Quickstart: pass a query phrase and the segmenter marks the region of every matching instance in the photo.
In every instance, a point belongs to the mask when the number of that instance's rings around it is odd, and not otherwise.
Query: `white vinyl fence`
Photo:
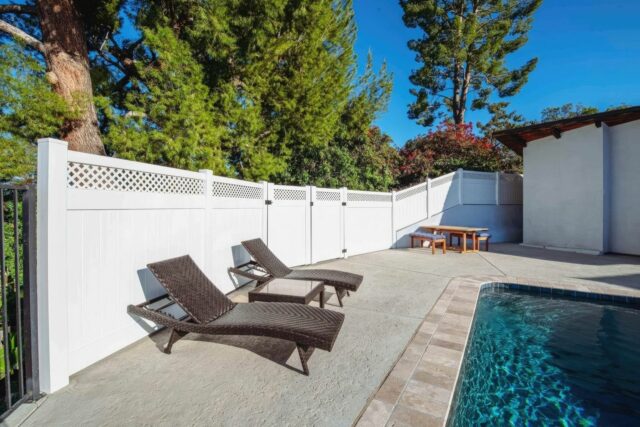
[[[49,393],[66,385],[70,375],[132,343],[149,333],[155,326],[127,314],[125,307],[162,295],[162,289],[145,267],[148,263],[189,253],[222,292],[229,292],[240,285],[227,269],[250,259],[239,242],[260,236],[287,265],[300,265],[391,248],[396,245],[399,231],[461,204],[521,204],[521,176],[459,171],[398,192],[387,193],[248,182],[214,175],[209,171],[194,172],[69,151],[65,142],[45,138],[38,143],[38,293],[41,388]]]

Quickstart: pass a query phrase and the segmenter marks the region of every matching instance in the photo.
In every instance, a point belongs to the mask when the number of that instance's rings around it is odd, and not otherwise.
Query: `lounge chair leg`
[[[188,332],[176,330],[177,329],[173,328],[172,327],[170,337],[165,347],[164,352],[164,353],[169,354],[171,354],[171,350],[173,345],[174,344],[180,339],[185,336]]]
[[[345,291],[342,289],[337,289],[336,287],[336,295],[339,302],[340,307],[343,307],[342,297],[344,296]]]
[[[296,344],[296,345],[301,362],[304,374],[308,376],[309,375],[309,371],[308,367],[307,362],[315,349],[314,347],[305,346],[300,344]]]
[[[486,247],[485,249],[488,253],[489,249],[489,238],[487,238],[486,241]]]

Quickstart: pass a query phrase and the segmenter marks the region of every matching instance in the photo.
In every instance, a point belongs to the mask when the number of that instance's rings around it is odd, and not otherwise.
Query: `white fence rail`
[[[47,139],[39,142],[38,169],[38,293],[42,388],[49,393],[67,384],[69,375],[113,353],[147,334],[154,326],[128,315],[125,307],[161,295],[162,289],[146,269],[147,263],[189,253],[220,289],[227,293],[240,285],[226,268],[246,262],[250,258],[239,243],[260,236],[287,265],[299,265],[390,248],[395,245],[398,231],[462,204],[521,204],[522,178],[515,175],[458,171],[401,191],[390,193],[278,185],[265,182],[257,183],[215,176],[209,171],[194,172],[69,151],[65,142]]]

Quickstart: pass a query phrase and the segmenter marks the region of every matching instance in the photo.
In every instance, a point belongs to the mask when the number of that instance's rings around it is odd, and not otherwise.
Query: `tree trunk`
[[[61,137],[68,142],[71,150],[104,155],[105,151],[100,135],[95,107],[93,101],[93,91],[90,72],[87,43],[82,19],[76,7],[74,0],[39,0],[38,3],[45,58],[48,67],[47,78],[53,85],[55,92],[62,96],[76,113],[75,117],[64,124]]]
[[[468,62],[466,63],[461,90],[459,109],[458,116],[459,122],[455,122],[458,124],[464,123],[465,118],[466,108],[467,101],[469,88],[471,75],[471,68]]]

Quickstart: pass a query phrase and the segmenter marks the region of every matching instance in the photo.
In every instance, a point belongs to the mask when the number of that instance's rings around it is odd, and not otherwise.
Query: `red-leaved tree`
[[[401,161],[399,171],[399,183],[403,186],[411,185],[423,181],[428,177],[435,177],[452,172],[460,168],[479,171],[496,171],[515,172],[521,170],[521,159],[502,145],[494,144],[490,139],[473,134],[473,127],[471,123],[457,125],[452,122],[445,122],[432,131],[408,141],[400,151]]]

